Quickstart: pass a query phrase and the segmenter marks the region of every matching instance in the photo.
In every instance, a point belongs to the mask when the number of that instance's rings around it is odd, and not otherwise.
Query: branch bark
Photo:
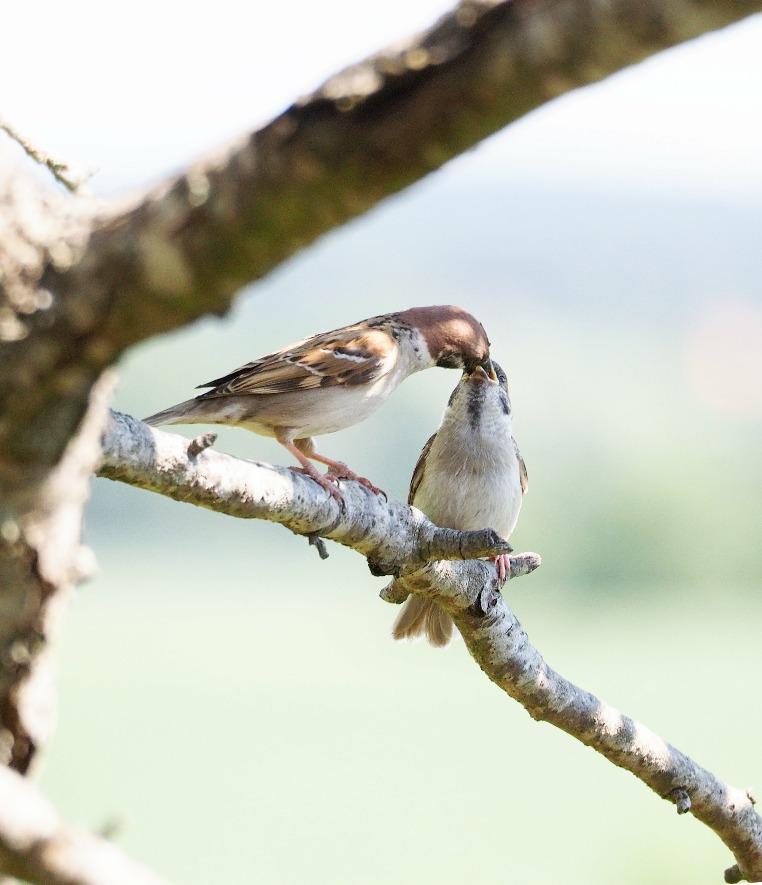
[[[178,327],[210,312],[225,313],[235,293],[316,239],[435,170],[496,131],[565,92],[593,82],[664,49],[762,10],[762,0],[717,3],[712,0],[467,0],[425,32],[341,72],[265,126],[124,207],[115,205],[80,217],[65,239],[46,251],[37,285],[52,297],[42,308],[15,317],[23,331],[23,341],[10,342],[0,365],[0,374],[13,383],[0,384],[0,413],[14,417],[15,433],[0,427],[0,448],[18,458],[41,457],[54,460],[83,414],[89,388],[100,371],[131,344]],[[65,370],[69,390],[51,397],[50,375]]]
[[[717,3],[712,0],[467,0],[424,33],[341,72],[264,127],[129,204],[104,206],[46,191],[0,159],[0,760],[25,772],[49,730],[50,695],[41,689],[54,613],[71,584],[82,578],[86,557],[80,544],[81,515],[106,410],[101,384],[106,369],[134,342],[181,326],[208,312],[224,313],[240,287],[261,277],[318,237],[413,183],[507,124],[569,90],[596,81],[654,53],[762,10],[762,0]],[[259,466],[258,481],[282,499],[251,500],[294,530],[318,532],[378,557],[377,568],[388,573],[431,556],[454,556],[456,539],[412,518],[395,505],[373,511],[361,490],[348,491],[350,519],[329,502],[301,504],[315,494],[305,479]],[[449,567],[466,583],[486,574],[486,566],[469,561]],[[495,537],[472,537],[459,554],[497,550]],[[748,854],[739,853],[739,874],[762,876],[752,858],[757,842],[751,838]],[[382,539],[381,526],[404,532],[406,556]],[[411,584],[402,571],[388,594],[403,595]],[[201,451],[196,466],[213,465],[216,453]],[[221,475],[206,504],[218,500],[226,479]],[[538,564],[531,558],[514,558],[527,571]],[[291,505],[300,507],[301,522],[292,520]]]
[[[207,450],[193,456],[187,439],[151,428],[127,416],[114,413],[103,440],[104,460],[98,474],[231,515],[272,520],[299,534],[317,533],[352,548],[383,566],[381,570],[396,575],[395,581],[381,593],[386,600],[399,603],[411,592],[435,598],[451,615],[477,665],[499,687],[523,706],[533,718],[551,723],[636,776],[682,814],[688,812],[712,829],[733,853],[737,864],[726,871],[726,881],[762,881],[762,822],[747,792],[730,786],[645,727],[574,684],[549,667],[533,645],[499,589],[495,567],[482,561],[442,561],[442,555],[451,560],[495,554],[499,548],[476,540],[481,533],[452,533],[438,542],[438,531],[419,511],[391,502],[383,502],[356,483],[345,483],[346,506],[343,511],[315,482],[293,471],[238,459]],[[540,564],[536,553],[512,557],[511,577],[527,573]]]
[[[492,529],[464,533],[437,527],[418,510],[376,496],[357,483],[341,483],[346,502],[344,509],[309,477],[289,469],[232,457],[206,448],[199,453],[194,441],[150,427],[127,415],[112,411],[103,439],[103,460],[97,474],[235,517],[264,519],[282,524],[298,534],[326,538],[351,547],[370,559],[377,574],[395,574],[412,562],[420,564],[435,559],[459,560],[498,555],[512,550]]]
[[[741,0],[719,4],[710,0],[466,0],[427,31],[339,73],[264,127],[127,205],[102,205],[46,191],[0,159],[0,520],[13,542],[0,543],[0,577],[10,575],[10,598],[0,604],[15,612],[18,596],[39,601],[27,607],[30,622],[43,619],[43,609],[69,585],[77,570],[77,542],[66,552],[54,544],[57,564],[52,577],[42,582],[35,563],[49,560],[47,534],[25,530],[54,517],[48,491],[52,475],[59,490],[69,481],[80,500],[80,472],[61,470],[70,442],[86,429],[93,388],[105,370],[133,343],[180,326],[208,312],[225,313],[238,289],[263,276],[310,242],[433,171],[495,131],[568,90],[597,80],[664,49],[762,10],[762,0]],[[0,680],[0,755],[24,771],[34,751],[33,724],[24,722],[23,695],[47,640],[32,641],[25,627],[23,668],[15,667],[13,632],[0,630],[0,653],[10,662]],[[82,512],[56,499],[69,524],[77,524]]]
[[[128,858],[114,845],[103,839],[74,829],[64,824],[50,802],[41,796],[28,781],[16,772],[0,766],[0,871],[35,885],[162,885],[163,881],[147,869]]]

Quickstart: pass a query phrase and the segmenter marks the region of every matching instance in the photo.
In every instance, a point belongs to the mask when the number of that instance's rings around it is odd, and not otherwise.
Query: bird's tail
[[[449,615],[438,605],[432,600],[412,593],[405,602],[399,615],[393,626],[392,634],[395,639],[410,639],[425,635],[431,645],[438,647],[446,646],[452,637],[453,629],[453,623]]]
[[[209,402],[199,398],[193,398],[180,403],[142,419],[144,423],[155,426],[166,424],[181,424],[204,423],[210,421],[209,408]]]

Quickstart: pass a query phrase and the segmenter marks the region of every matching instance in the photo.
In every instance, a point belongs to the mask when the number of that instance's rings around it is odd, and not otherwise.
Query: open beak
[[[475,368],[469,375],[469,380],[479,382],[490,381],[496,383],[498,379],[491,361],[489,357],[485,362],[478,365]]]

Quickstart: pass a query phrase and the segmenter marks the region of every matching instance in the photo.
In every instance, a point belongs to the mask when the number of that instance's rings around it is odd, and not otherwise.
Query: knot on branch
[[[532,572],[541,566],[542,562],[542,558],[540,554],[529,552],[510,557],[510,571],[507,579],[512,579],[526,575]]]
[[[501,597],[498,587],[491,581],[478,592],[472,604],[468,609],[469,614],[479,617],[483,617],[491,615]]]
[[[406,601],[410,594],[410,592],[405,586],[403,582],[398,580],[394,580],[383,588],[378,594],[382,600],[392,604],[399,605]]]
[[[210,431],[191,440],[187,447],[187,455],[191,458],[197,457],[200,453],[209,448],[216,442],[217,437],[217,433]]]
[[[315,547],[321,560],[325,560],[330,557],[324,540],[318,533],[314,532],[306,535],[309,545]]]
[[[690,795],[688,793],[684,788],[674,788],[668,795],[670,800],[674,802],[678,814],[681,815],[690,811],[692,806]]]

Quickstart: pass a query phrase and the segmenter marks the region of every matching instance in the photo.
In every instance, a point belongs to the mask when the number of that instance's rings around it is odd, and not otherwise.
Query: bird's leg
[[[344,499],[341,492],[328,474],[321,473],[310,461],[306,456],[288,435],[280,432],[276,437],[277,441],[287,449],[300,463],[301,467],[293,469],[303,473],[311,478],[329,493],[329,495],[339,502],[343,507]]]
[[[510,575],[510,570],[511,566],[510,561],[510,556],[507,554],[502,554],[495,557],[491,557],[490,559],[496,566],[500,586],[502,586]]]
[[[334,480],[347,479],[357,482],[375,494],[387,497],[385,492],[373,484],[370,480],[355,473],[344,463],[330,459],[316,452],[312,438],[295,440],[295,445],[308,457],[323,464],[327,465],[329,469],[325,476]]]

